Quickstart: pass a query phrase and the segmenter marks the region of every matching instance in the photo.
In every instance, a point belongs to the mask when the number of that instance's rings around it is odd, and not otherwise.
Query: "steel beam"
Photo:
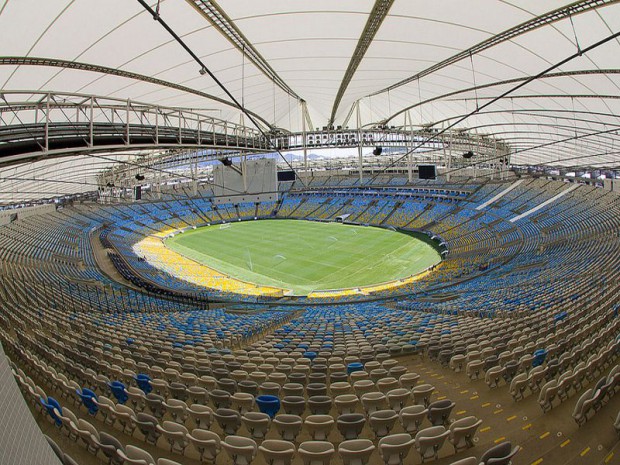
[[[363,31],[359,39],[341,83],[333,105],[328,125],[331,126],[334,122],[337,110],[344,95],[356,71],[376,34],[394,2],[394,0],[376,0],[373,8],[370,13]]]
[[[368,95],[373,96],[390,91],[434,73],[446,67],[484,51],[501,43],[512,40],[519,36],[539,28],[573,16],[619,2],[620,0],[582,0],[541,15],[504,31],[467,49],[460,52],[418,73],[385,88]]]

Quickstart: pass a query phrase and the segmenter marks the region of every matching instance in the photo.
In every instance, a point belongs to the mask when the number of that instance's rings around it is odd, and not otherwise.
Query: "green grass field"
[[[199,228],[167,239],[165,243],[171,250],[235,278],[260,285],[275,286],[292,290],[295,295],[305,295],[316,290],[339,289],[372,285],[407,277],[418,273],[440,261],[440,255],[432,246],[407,234],[379,228],[295,220],[261,220],[233,223],[223,229],[218,225]]]

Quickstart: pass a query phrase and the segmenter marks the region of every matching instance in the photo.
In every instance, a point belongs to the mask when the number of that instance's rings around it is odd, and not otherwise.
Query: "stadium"
[[[266,0],[0,0],[0,368],[0,465],[200,465],[399,465],[620,464],[620,240],[620,5],[616,0],[540,1]]]

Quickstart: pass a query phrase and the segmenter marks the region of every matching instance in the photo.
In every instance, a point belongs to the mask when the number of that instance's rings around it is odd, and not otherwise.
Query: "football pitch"
[[[257,220],[202,227],[176,235],[166,240],[165,245],[175,252],[236,279],[264,286],[273,286],[291,290],[294,295],[306,295],[313,291],[369,286],[408,277],[419,273],[441,261],[439,253],[429,244],[408,234],[380,228],[296,220]]]

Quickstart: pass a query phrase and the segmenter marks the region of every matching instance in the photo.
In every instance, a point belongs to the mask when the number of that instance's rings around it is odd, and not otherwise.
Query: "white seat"
[[[269,430],[271,423],[271,419],[268,414],[260,412],[248,412],[242,416],[241,420],[245,427],[253,438],[259,439],[263,439],[266,435]]]
[[[270,439],[262,442],[258,449],[261,451],[268,465],[290,465],[294,456],[296,451],[295,446],[292,442],[281,440]]]
[[[401,424],[407,433],[415,433],[419,430],[421,425],[427,417],[428,411],[423,405],[413,405],[403,408],[399,413],[399,419]]]
[[[334,402],[336,409],[340,415],[348,413],[355,413],[356,409],[360,402],[359,398],[353,394],[342,394],[335,397]]]
[[[194,429],[192,432],[187,434],[186,437],[196,450],[199,452],[201,461],[205,461],[209,463],[214,463],[221,450],[221,441],[219,435],[213,432],[201,429]]]
[[[121,450],[118,451],[119,456],[123,459],[125,464],[132,465],[156,465],[156,461],[149,453],[138,447],[131,445],[127,445],[124,452]]]
[[[414,443],[414,439],[408,434],[403,433],[387,436],[380,440],[378,446],[380,455],[386,465],[402,465],[404,460],[409,453]]]
[[[371,455],[375,449],[374,443],[367,439],[357,439],[355,440],[349,440],[341,442],[338,447],[338,452],[342,460],[344,465],[366,465],[369,461]]]
[[[421,457],[423,462],[432,458],[437,459],[439,451],[443,445],[446,439],[449,435],[449,431],[443,426],[435,426],[421,430],[415,435],[415,445]]]
[[[164,437],[169,444],[171,452],[175,452],[183,454],[188,444],[187,433],[188,435],[188,430],[184,426],[174,422],[168,421],[164,421],[162,425],[157,425],[156,427]]]
[[[395,423],[398,418],[398,414],[393,410],[387,409],[385,410],[379,410],[374,412],[369,415],[369,422],[371,427],[377,438],[381,438],[386,436],[390,433],[393,428]]]
[[[256,443],[253,439],[233,435],[231,435],[226,437],[224,441],[221,444],[233,461],[234,465],[248,465],[253,461],[256,456],[258,448]]]
[[[331,459],[335,451],[335,449],[332,443],[324,441],[305,441],[300,444],[298,451],[303,461],[304,465],[326,465],[330,464]]]
[[[309,415],[304,422],[304,426],[314,441],[323,441],[327,439],[335,423],[334,419],[329,415],[320,414],[318,415]]]
[[[455,421],[449,425],[449,431],[450,433],[449,438],[449,442],[454,446],[455,452],[475,446],[473,440],[477,429],[482,422],[483,421],[473,416],[468,416]]]
[[[295,440],[301,431],[302,427],[302,419],[299,415],[283,414],[279,414],[273,419],[273,423],[276,429],[283,440],[290,441],[295,441]]]

